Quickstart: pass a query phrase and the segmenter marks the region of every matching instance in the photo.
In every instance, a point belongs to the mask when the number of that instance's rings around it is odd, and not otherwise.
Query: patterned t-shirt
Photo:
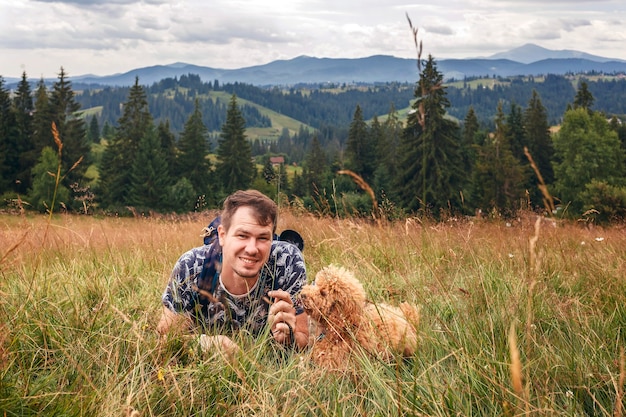
[[[293,244],[281,241],[273,241],[269,259],[262,269],[260,278],[248,294],[240,295],[230,294],[224,287],[219,277],[221,250],[217,242],[189,250],[180,257],[172,271],[169,282],[162,296],[163,305],[175,313],[187,313],[193,318],[195,323],[204,332],[228,334],[243,328],[254,334],[258,334],[266,325],[269,307],[266,301],[268,292],[275,289],[281,289],[290,293],[297,315],[304,311],[296,296],[306,282],[306,272],[304,260],[301,251]],[[207,258],[216,265],[210,271],[215,273],[202,277],[202,271]]]

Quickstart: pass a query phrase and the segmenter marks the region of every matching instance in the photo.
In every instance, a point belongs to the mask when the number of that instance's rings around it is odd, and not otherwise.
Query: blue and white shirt
[[[306,269],[302,252],[292,243],[274,240],[272,244],[269,260],[262,269],[260,278],[248,294],[240,295],[230,294],[224,287],[218,274],[221,269],[221,248],[217,242],[191,249],[179,258],[172,271],[169,282],[162,296],[163,305],[174,312],[189,314],[203,333],[229,334],[240,329],[245,329],[253,334],[257,334],[266,326],[269,306],[264,299],[271,290],[281,289],[290,293],[297,315],[304,311],[296,296],[306,283]],[[202,270],[208,266],[210,272],[203,277]],[[208,298],[207,292],[213,296]]]

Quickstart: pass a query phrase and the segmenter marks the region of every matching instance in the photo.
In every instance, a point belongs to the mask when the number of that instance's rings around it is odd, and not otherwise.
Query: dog
[[[361,349],[376,358],[389,362],[398,355],[409,357],[416,353],[418,343],[417,328],[419,320],[419,311],[417,307],[403,302],[398,308],[387,304],[375,304],[368,302],[364,288],[351,272],[341,267],[330,265],[316,273],[314,284],[305,285],[300,294],[300,299],[304,309],[319,334],[311,349],[312,361],[319,366],[332,370],[342,370],[354,363],[355,353]]]

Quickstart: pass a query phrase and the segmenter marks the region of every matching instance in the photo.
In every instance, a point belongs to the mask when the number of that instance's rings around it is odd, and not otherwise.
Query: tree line
[[[514,100],[494,102],[496,116],[487,124],[471,104],[460,123],[450,116],[452,89],[445,86],[434,59],[429,56],[411,93],[413,101],[406,121],[395,110],[394,100],[406,100],[401,86],[389,85],[355,90],[347,100],[354,103],[349,122],[341,124],[347,110],[336,95],[315,90],[308,92],[271,90],[266,94],[256,87],[238,84],[203,83],[193,76],[165,80],[149,88],[136,83],[128,89],[108,89],[76,95],[63,69],[50,90],[41,80],[32,92],[25,72],[12,95],[0,77],[0,191],[3,206],[19,204],[38,210],[64,209],[87,213],[96,210],[115,213],[134,211],[183,212],[216,207],[224,196],[236,189],[251,187],[325,214],[399,217],[418,213],[440,218],[456,214],[514,215],[520,208],[575,216],[592,216],[599,221],[623,220],[626,215],[625,132],[620,119],[594,109],[595,96],[586,81],[581,82],[561,116],[560,131],[551,133],[548,113],[538,89],[534,89],[524,109]],[[293,134],[285,129],[277,141],[247,140],[248,116],[259,126],[269,122],[238,105],[238,96],[288,114],[304,111],[307,99],[327,100],[327,107],[311,107],[308,121],[316,130],[302,128]],[[79,97],[92,107],[98,94],[118,94],[126,90],[126,96],[110,108],[120,109],[118,118],[99,127],[98,118],[81,115]],[[181,107],[178,119],[185,115],[181,131],[172,129],[170,118],[155,118],[153,109],[162,95],[149,93],[167,88],[174,92],[171,102]],[[215,122],[207,122],[208,109],[202,96],[216,87],[231,94],[228,104],[219,104],[223,116]],[[384,98],[361,105],[358,101],[375,90]],[[385,117],[377,117],[383,104],[388,107]],[[281,155],[284,163],[273,163],[271,157]],[[180,92],[178,83],[184,84],[186,95]],[[209,134],[219,124],[219,134]],[[58,137],[53,136],[52,125],[57,129]],[[191,97],[194,108],[186,107]],[[334,113],[334,118],[319,115]]]

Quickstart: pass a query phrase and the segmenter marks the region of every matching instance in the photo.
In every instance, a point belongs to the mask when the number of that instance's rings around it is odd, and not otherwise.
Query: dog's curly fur
[[[312,356],[314,363],[329,369],[345,369],[352,361],[355,350],[361,348],[373,356],[389,362],[395,355],[400,354],[406,357],[411,356],[416,352],[418,340],[416,329],[419,319],[418,308],[403,302],[399,308],[386,304],[373,304],[368,302],[362,285],[351,272],[341,267],[330,265],[320,270],[316,275],[314,284],[303,286],[300,297],[305,310],[322,335],[313,345]]]

